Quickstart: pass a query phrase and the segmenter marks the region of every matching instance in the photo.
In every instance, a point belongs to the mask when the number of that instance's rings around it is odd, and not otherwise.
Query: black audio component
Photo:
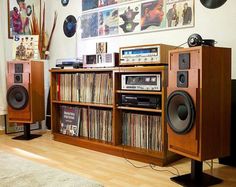
[[[141,107],[153,108],[157,109],[161,109],[161,96],[159,95],[136,95],[122,94],[121,97],[121,105],[124,106]]]

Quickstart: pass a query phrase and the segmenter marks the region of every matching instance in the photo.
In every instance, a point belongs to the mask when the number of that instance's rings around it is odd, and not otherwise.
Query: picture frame
[[[107,53],[107,42],[99,42],[97,43],[96,44],[96,54]]]
[[[12,39],[14,35],[27,35],[36,34],[34,33],[36,29],[40,29],[41,21],[41,0],[7,0],[8,14],[8,39]]]

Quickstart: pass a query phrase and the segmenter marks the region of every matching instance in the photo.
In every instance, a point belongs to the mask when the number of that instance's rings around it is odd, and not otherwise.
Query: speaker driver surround
[[[20,110],[24,109],[27,105],[29,100],[29,97],[27,89],[23,86],[19,85],[15,85],[11,87],[10,87],[7,92],[7,102],[10,107],[16,110]]]
[[[193,126],[195,118],[195,111],[194,104],[191,98],[187,92],[183,91],[173,91],[169,96],[167,100],[166,111],[168,124],[173,131],[178,134],[184,134],[190,131]]]

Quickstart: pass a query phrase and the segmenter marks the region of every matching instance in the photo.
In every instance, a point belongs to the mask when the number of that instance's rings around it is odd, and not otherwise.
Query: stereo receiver
[[[157,73],[155,74],[125,74],[121,75],[121,88],[125,90],[142,90],[157,91],[161,91],[161,75]]]
[[[134,46],[126,47],[121,47],[120,50],[120,58],[119,65],[136,65],[155,64],[168,64],[168,50],[170,50],[176,48],[175,46],[171,46],[163,44],[153,44],[149,45]]]

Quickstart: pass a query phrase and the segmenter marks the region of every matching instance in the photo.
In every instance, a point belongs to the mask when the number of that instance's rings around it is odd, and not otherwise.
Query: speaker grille
[[[19,85],[15,85],[11,87],[10,87],[7,92],[7,99],[8,105],[12,108],[16,110],[20,110],[24,109],[27,105],[28,103],[29,97],[27,89],[23,86]]]
[[[178,134],[184,134],[190,131],[194,123],[195,117],[195,111],[194,104],[191,98],[187,92],[183,91],[175,91],[170,94],[170,95],[167,100],[166,111],[168,124],[173,131]]]

